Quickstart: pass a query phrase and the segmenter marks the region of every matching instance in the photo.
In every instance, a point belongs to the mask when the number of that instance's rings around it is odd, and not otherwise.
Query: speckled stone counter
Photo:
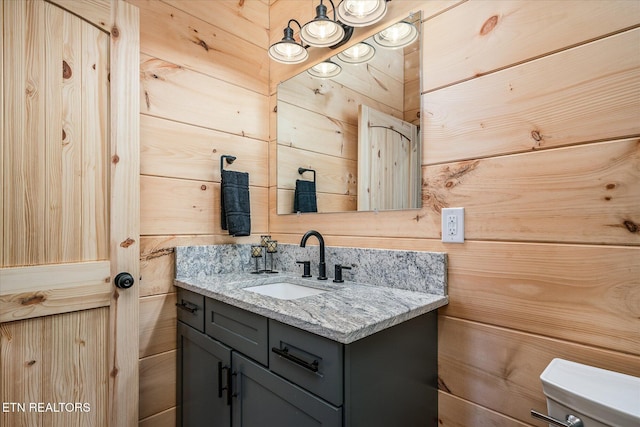
[[[223,245],[219,246],[176,248],[176,286],[180,287],[336,341],[347,344],[448,304],[446,292],[446,254],[409,251],[379,251],[372,256],[364,253],[335,255],[335,250],[346,250],[352,248],[327,248],[327,265],[341,262],[329,257],[332,252],[335,257],[348,255],[355,265],[379,265],[375,258],[386,259],[388,272],[380,277],[380,283],[365,283],[346,280],[343,284],[304,278],[290,271],[276,274],[251,274],[251,260],[249,256],[249,245]],[[248,291],[242,288],[284,281],[327,290],[322,294],[291,300],[283,300]],[[279,256],[296,265],[285,253],[289,250],[296,251],[293,245],[281,245]],[[312,260],[317,257],[317,248],[306,248],[313,252]],[[399,265],[389,265],[390,260],[396,260]],[[425,254],[431,254],[436,256],[424,258]]]

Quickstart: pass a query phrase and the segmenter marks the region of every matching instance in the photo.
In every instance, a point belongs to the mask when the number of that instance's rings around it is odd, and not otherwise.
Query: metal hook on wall
[[[312,169],[305,168],[299,167],[298,169],[298,173],[301,175],[306,172],[312,172],[313,174],[313,181],[315,184],[316,180],[316,171]]]
[[[224,168],[224,165],[225,159],[227,164],[231,164],[236,160],[236,156],[228,155],[222,155],[220,158],[220,172],[222,172]]]

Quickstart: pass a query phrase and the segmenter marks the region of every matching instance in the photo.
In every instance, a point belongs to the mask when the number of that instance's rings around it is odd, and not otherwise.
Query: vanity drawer
[[[328,339],[270,319],[269,324],[269,366],[272,371],[328,401],[337,406],[341,406],[343,402],[343,345],[339,343]]]
[[[206,334],[216,339],[264,365],[268,364],[268,322],[267,318],[210,298],[205,298],[206,312],[205,330]]]
[[[185,323],[201,332],[204,332],[204,327],[205,297],[197,293],[180,288],[178,288],[176,305],[177,309],[177,319]]]

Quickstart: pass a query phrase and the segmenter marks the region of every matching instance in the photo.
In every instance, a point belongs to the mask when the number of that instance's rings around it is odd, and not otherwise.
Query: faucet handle
[[[302,277],[305,278],[307,278],[312,277],[310,273],[310,261],[296,261],[296,263],[301,264],[303,264],[303,273]]]
[[[352,268],[348,266],[344,266],[340,264],[336,264],[335,267],[335,277],[333,281],[333,282],[338,283],[343,283],[344,281],[342,277],[342,270],[345,269],[350,269]]]

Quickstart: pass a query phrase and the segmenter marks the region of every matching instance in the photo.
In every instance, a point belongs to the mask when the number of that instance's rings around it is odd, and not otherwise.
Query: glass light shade
[[[331,61],[324,61],[314,66],[307,71],[311,76],[318,78],[330,78],[339,75],[342,69],[339,65]]]
[[[308,58],[308,52],[303,46],[293,41],[289,41],[283,40],[272,45],[268,51],[270,57],[277,62],[288,64],[295,64],[303,62]]]
[[[311,21],[302,26],[300,33],[300,38],[303,43],[316,47],[327,47],[335,45],[343,39],[345,34],[343,27],[335,21],[328,18],[326,14],[327,8],[322,3],[316,7],[316,17]]]
[[[354,45],[338,54],[337,56],[341,61],[352,64],[356,64],[366,62],[373,58],[375,54],[375,48],[367,43],[362,42]]]
[[[300,37],[303,42],[311,46],[318,47],[328,47],[338,43],[344,38],[344,29],[338,24],[336,22],[329,19],[316,19],[304,25],[300,33]]]
[[[373,37],[375,42],[381,46],[389,48],[398,48],[406,46],[410,44],[416,40],[418,36],[417,28],[412,24],[408,22],[402,21],[380,32]]]
[[[379,21],[385,16],[387,9],[386,0],[343,0],[339,5],[337,9],[337,15],[340,21],[350,26],[357,27],[367,26],[375,23]]]
[[[279,42],[275,43],[269,47],[268,52],[269,56],[275,61],[286,64],[295,64],[303,62],[308,58],[308,53],[305,47],[301,43],[297,43],[293,37],[293,29],[289,26],[292,21],[298,23],[294,20],[290,20],[288,25],[284,30],[284,38]]]

